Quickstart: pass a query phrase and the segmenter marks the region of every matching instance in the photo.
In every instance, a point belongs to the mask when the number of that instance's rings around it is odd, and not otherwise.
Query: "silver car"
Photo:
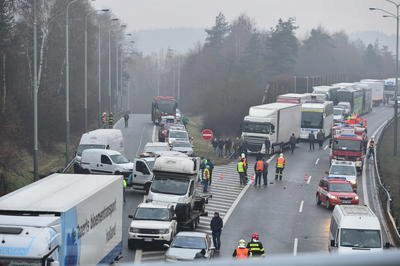
[[[165,258],[167,262],[190,261],[197,259],[209,260],[214,254],[214,246],[211,238],[208,234],[200,232],[192,232],[182,231],[177,234],[174,239],[170,246],[165,244],[168,248],[167,252],[165,254]]]
[[[176,151],[181,152],[188,155],[188,156],[192,156],[193,154],[193,147],[191,143],[186,141],[174,141],[172,145],[172,151]]]

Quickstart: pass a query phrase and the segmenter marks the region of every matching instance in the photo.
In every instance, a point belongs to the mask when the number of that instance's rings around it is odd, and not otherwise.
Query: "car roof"
[[[176,237],[179,236],[185,236],[200,237],[206,237],[207,234],[202,232],[185,231],[184,231],[179,232],[176,236]]]
[[[351,161],[346,161],[332,160],[332,165],[341,165],[350,166],[354,166],[355,168],[355,162]]]
[[[176,129],[170,129],[169,132],[175,131],[176,132],[183,132],[187,133],[187,131],[186,130]]]
[[[164,142],[150,142],[146,144],[145,147],[150,147],[148,146],[155,147],[163,147],[168,146],[168,143]]]
[[[82,152],[84,153],[99,153],[109,155],[120,155],[121,153],[117,151],[106,149],[87,149]]]
[[[163,203],[147,202],[149,203],[145,202],[143,202],[139,204],[138,208],[158,208],[162,209],[169,208],[173,206],[172,204]]]
[[[332,178],[326,177],[321,178],[325,180],[329,183],[346,183],[350,184],[345,178],[343,179],[338,178],[340,177],[334,177]]]

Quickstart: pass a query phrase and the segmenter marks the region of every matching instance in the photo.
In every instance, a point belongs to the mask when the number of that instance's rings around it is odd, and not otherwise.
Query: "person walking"
[[[319,149],[322,149],[323,143],[325,138],[325,134],[323,132],[321,128],[317,134],[317,139],[319,147]]]
[[[266,137],[265,141],[264,142],[265,148],[265,152],[266,156],[269,156],[270,155],[270,151],[271,143],[269,139],[269,137]]]
[[[128,126],[129,114],[126,113],[124,116],[125,128],[128,128]]]
[[[263,178],[263,182],[264,186],[268,186],[268,171],[269,163],[267,159],[265,158],[263,158],[264,164]]]
[[[250,251],[246,246],[246,242],[244,239],[240,239],[238,242],[238,244],[237,249],[236,247],[232,255],[232,256],[237,259],[245,259],[250,257],[251,256],[251,252]]]
[[[311,131],[308,136],[309,144],[309,148],[310,152],[312,150],[314,150],[314,148],[315,136],[313,131]]]
[[[296,137],[295,136],[293,132],[289,140],[291,152],[293,154],[297,141]]]
[[[212,181],[212,175],[214,167],[214,165],[210,159],[207,159],[206,166],[210,167],[209,168],[210,175],[209,176],[209,185],[211,185]]]
[[[214,154],[217,155],[218,155],[217,148],[218,150],[218,142],[217,138],[213,138],[213,140],[211,142],[212,145],[214,150]]]
[[[202,179],[203,189],[203,193],[207,193],[208,191],[208,186],[209,182],[210,174],[209,166],[207,164],[204,170],[203,169]]]
[[[262,244],[259,240],[259,234],[257,233],[253,233],[251,236],[251,240],[252,241],[248,242],[247,247],[249,250],[252,256],[256,257],[263,256],[264,256],[265,253],[264,248]]]
[[[258,157],[256,162],[254,166],[255,176],[254,186],[261,186],[261,177],[264,171],[264,162],[261,157]]]
[[[237,171],[239,175],[240,185],[246,185],[247,183],[247,179],[245,169],[245,165],[241,158],[240,158],[237,164]]]
[[[114,117],[112,112],[110,112],[108,119],[108,126],[109,128],[113,128],[114,122]]]
[[[210,226],[212,232],[212,236],[215,249],[216,253],[220,251],[221,243],[220,238],[222,231],[223,225],[223,221],[221,217],[219,216],[219,212],[214,212],[214,217],[211,219]]]
[[[225,142],[224,141],[222,138],[219,138],[218,141],[218,157],[221,157],[219,158],[223,157],[223,151]]]
[[[227,139],[226,137],[225,144],[225,155],[228,159],[231,154],[232,144],[232,143],[231,139],[228,137]]]
[[[282,153],[281,153],[279,157],[277,158],[276,163],[276,171],[275,180],[282,180],[283,171],[285,166],[285,159]]]
[[[208,160],[205,158],[201,158],[200,164],[201,176],[201,182],[203,179],[203,174],[206,167],[207,163]]]

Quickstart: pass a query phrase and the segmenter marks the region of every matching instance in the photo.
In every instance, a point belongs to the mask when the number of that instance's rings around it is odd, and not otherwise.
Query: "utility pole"
[[[298,77],[294,76],[294,93],[298,92],[297,91],[297,78]]]
[[[33,3],[33,14],[34,18],[33,25],[33,62],[34,66],[33,83],[34,105],[34,142],[33,163],[34,172],[33,181],[37,181],[39,176],[38,173],[38,99],[37,95],[38,97],[37,64],[37,19],[36,0],[34,0]]]
[[[181,87],[180,89],[181,81],[181,65],[180,56],[178,56],[178,68],[177,72],[178,70],[177,77],[177,98],[178,106],[180,106],[181,90],[180,92]]]

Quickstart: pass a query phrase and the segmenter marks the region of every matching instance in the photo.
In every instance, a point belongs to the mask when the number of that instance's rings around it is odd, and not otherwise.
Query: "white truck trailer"
[[[268,137],[271,143],[271,147],[275,153],[283,150],[289,143],[290,136],[291,136],[293,132],[297,140],[300,136],[301,112],[301,104],[285,103],[271,103],[269,104],[249,107],[249,115],[245,117],[242,126],[242,132],[241,136],[247,147],[248,153],[257,153],[262,152],[262,148],[266,138]]]
[[[365,84],[372,90],[372,100],[373,106],[378,106],[383,102],[384,94],[384,80],[368,79],[363,79],[358,83]]]
[[[119,258],[122,250],[122,225],[123,191],[122,176],[69,174],[53,174],[0,198],[0,233],[1,237],[0,254],[0,265],[85,265],[110,264]]]

